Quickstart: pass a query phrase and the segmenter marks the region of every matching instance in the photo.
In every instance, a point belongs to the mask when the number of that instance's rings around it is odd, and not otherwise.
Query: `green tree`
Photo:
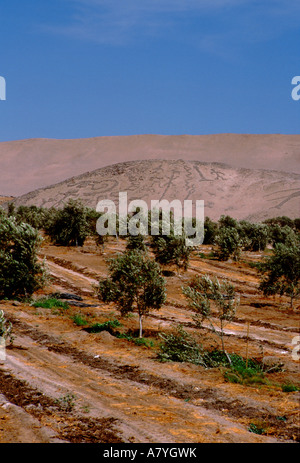
[[[239,224],[238,224],[237,220],[228,215],[222,215],[219,220],[218,223],[219,227],[232,228],[238,228]]]
[[[300,295],[300,285],[299,281],[300,275],[300,243],[299,239],[296,239],[287,244],[279,243],[274,245],[273,254],[270,256],[266,257],[263,263],[259,265],[258,269],[261,274],[261,279],[259,287],[262,292],[266,295],[278,294],[288,296],[290,299],[290,306],[293,310],[293,301]]]
[[[44,285],[46,280],[46,274],[44,265],[39,263],[37,254],[42,240],[37,230],[25,223],[17,224],[15,219],[2,216],[0,220],[0,298],[20,298],[30,296]]]
[[[247,222],[248,221],[240,221],[239,225],[240,227],[239,234],[243,242],[243,246],[245,250],[254,251],[264,251],[268,243],[269,233],[268,225],[264,224]]]
[[[87,209],[80,200],[70,199],[62,209],[56,211],[47,224],[46,228],[46,232],[50,237],[54,244],[65,246],[82,246],[90,231],[87,219]]]
[[[139,337],[142,338],[142,320],[152,309],[159,310],[166,300],[165,282],[158,264],[149,257],[146,253],[135,250],[130,250],[111,260],[109,268],[109,278],[100,280],[98,290],[98,298],[104,302],[115,302],[119,308],[122,315],[135,311],[137,311],[139,318]]]
[[[292,229],[289,225],[286,225],[282,226],[276,223],[268,226],[269,230],[269,240],[273,247],[277,244],[281,243],[287,245],[295,240],[299,234]]]
[[[221,281],[217,278],[211,278],[207,275],[199,277],[197,274],[188,285],[182,288],[183,293],[187,299],[190,307],[195,313],[194,320],[199,327],[203,327],[203,322],[208,321],[211,328],[214,333],[220,336],[223,352],[226,353],[224,343],[224,326],[234,318],[239,302],[239,297],[237,296],[233,285],[225,280]],[[218,320],[219,326],[217,329],[214,320]],[[216,308],[216,313],[213,312],[212,308]]]
[[[48,211],[44,208],[33,205],[29,206],[22,205],[15,209],[12,215],[14,215],[18,224],[22,223],[27,223],[34,228],[39,229],[43,229],[45,225]]]
[[[169,234],[171,235],[152,236],[152,241],[151,246],[153,250],[155,256],[155,260],[160,264],[164,265],[171,264],[175,264],[179,268],[183,268],[183,270],[187,270],[189,261],[190,255],[192,251],[192,247],[186,245],[185,236],[176,236],[173,234]]]
[[[203,244],[214,244],[218,228],[218,227],[217,223],[212,221],[209,217],[206,217],[204,223],[204,239]]]
[[[144,240],[144,236],[140,234],[136,235],[130,235],[128,238],[127,242],[126,249],[130,250],[134,250],[134,249],[142,251],[144,251],[146,250],[146,246]]]
[[[300,230],[300,218],[295,218],[294,221],[294,228],[299,234]]]
[[[243,241],[241,237],[237,228],[229,226],[221,226],[218,231],[215,241],[216,245],[217,245],[217,249],[215,253],[219,260],[228,260],[231,256],[236,262],[240,257],[241,252],[243,245]]]
[[[97,221],[101,214],[94,209],[90,208],[86,208],[86,218],[88,230],[88,235],[91,236],[94,240],[96,245],[98,246],[102,246],[103,250],[104,248],[104,244],[106,236],[104,236],[100,235],[97,231]]]
[[[280,226],[280,227],[289,226],[290,228],[294,228],[294,220],[286,216],[280,216],[268,219],[267,219],[263,222],[268,225],[274,225],[276,224]]]

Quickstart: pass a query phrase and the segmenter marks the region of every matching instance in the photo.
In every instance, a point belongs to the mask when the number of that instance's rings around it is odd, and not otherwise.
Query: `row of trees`
[[[84,207],[80,201],[70,200],[61,210],[22,206],[15,210],[11,207],[7,215],[0,209],[0,297],[24,297],[29,296],[43,285],[45,278],[45,266],[36,258],[41,239],[38,229],[43,229],[55,244],[67,246],[83,245],[87,236],[94,236],[99,245],[105,239],[97,235],[96,222],[99,216],[94,210]],[[254,224],[243,221],[239,222],[228,216],[222,216],[218,222],[214,222],[209,219],[205,219],[205,241],[216,244],[215,256],[221,260],[232,256],[237,259],[240,248],[255,250],[264,249],[267,243],[272,243],[272,253],[257,266],[261,276],[260,289],[266,294],[285,294],[291,298],[291,307],[299,294],[299,275],[300,269],[299,254],[299,221],[283,217],[269,220],[262,224]],[[126,258],[132,256],[131,266],[128,267],[128,280],[122,289],[116,290],[116,283],[120,276],[118,272],[114,274],[120,262],[116,262],[110,270],[112,274],[109,281],[99,294],[112,300],[121,300],[124,288],[134,289],[134,284],[129,284],[136,276],[144,287],[148,279],[154,285],[153,281],[160,281],[158,286],[163,287],[159,276],[160,265],[173,264],[186,270],[192,248],[185,245],[185,237],[175,235],[173,226],[167,236],[152,236],[146,246],[144,237],[140,235],[127,237]],[[148,245],[153,249],[155,263],[146,265],[145,257]],[[157,307],[157,302],[144,294],[142,299],[146,307]],[[137,300],[130,296],[124,299],[137,306]],[[159,298],[153,289],[156,299],[162,303],[163,297]],[[137,309],[140,314],[146,310]],[[138,272],[134,272],[134,267],[139,268]]]
[[[292,220],[287,217],[278,217],[273,219],[269,219],[261,223],[254,223],[243,220],[239,221],[229,216],[222,216],[218,222],[214,222],[210,219],[206,217],[204,226],[205,230],[204,239],[204,244],[216,245],[215,256],[221,260],[227,260],[231,257],[235,260],[239,260],[242,250],[249,251],[264,251],[269,244],[272,247],[279,243],[287,245],[296,241],[299,239],[300,225],[299,219]]]
[[[291,219],[285,216],[268,219],[261,223],[253,223],[245,220],[239,221],[227,215],[220,218],[217,223],[206,217],[204,224],[204,244],[213,244],[215,257],[221,260],[226,260],[230,257],[238,261],[242,250],[257,251],[262,251],[269,245],[274,247],[278,243],[287,244],[295,239],[300,234],[300,219]],[[102,244],[105,238],[98,235],[95,224],[100,216],[94,209],[85,207],[80,200],[70,199],[61,210],[53,208],[48,209],[35,206],[20,206],[16,210],[12,202],[7,215],[15,217],[17,224],[26,223],[39,230],[43,230],[50,238],[54,244],[68,246],[83,245],[88,236],[93,236],[98,244]],[[174,234],[174,227],[172,227],[168,236],[157,235],[151,238],[152,246],[156,253],[158,261],[165,263],[170,261],[181,263],[184,268],[189,257],[189,252],[181,245],[185,241]],[[142,246],[143,237],[132,237],[130,245]],[[117,219],[116,236],[118,236],[119,223]]]
[[[24,222],[39,230],[43,230],[55,245],[70,246],[82,246],[89,235],[93,237],[97,245],[103,245],[106,237],[98,234],[96,228],[96,224],[100,214],[93,209],[85,207],[81,201],[70,199],[62,209],[55,210],[55,208],[47,209],[34,206],[20,206],[17,210],[11,209],[9,215],[15,217],[16,223],[20,224]],[[184,235],[180,236],[176,236],[174,230],[174,222],[171,221],[170,231],[168,235],[163,235],[151,236],[151,240],[150,244],[153,250],[157,262],[161,264],[174,264],[180,268],[186,269],[191,251],[191,247],[186,245]],[[141,233],[136,235],[121,236],[128,241],[127,246],[128,249],[146,249],[145,238]],[[119,238],[118,231],[119,223],[117,219],[116,237]]]

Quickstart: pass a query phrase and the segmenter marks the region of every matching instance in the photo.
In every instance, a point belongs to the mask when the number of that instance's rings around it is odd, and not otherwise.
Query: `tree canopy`
[[[162,277],[159,265],[149,257],[146,253],[136,250],[130,250],[111,260],[109,268],[109,278],[100,280],[98,290],[98,295],[101,300],[105,302],[115,302],[117,305],[122,315],[135,311],[137,311],[139,318],[139,336],[142,337],[142,317],[148,314],[151,309],[159,310],[166,300],[165,283],[164,278]]]
[[[1,215],[0,220],[0,298],[19,298],[31,296],[37,290],[44,286],[46,275],[44,266],[38,260],[37,253],[42,240],[37,230],[25,223],[17,224],[15,219]]]

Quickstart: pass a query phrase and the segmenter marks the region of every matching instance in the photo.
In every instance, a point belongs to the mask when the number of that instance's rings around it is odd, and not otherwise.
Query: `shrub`
[[[295,392],[300,390],[300,387],[297,386],[290,382],[288,382],[281,385],[281,388],[283,392]]]
[[[129,236],[127,244],[126,249],[130,250],[134,250],[134,249],[138,250],[145,251],[146,247],[146,246],[144,242],[144,236],[140,234],[136,235],[131,235]]]
[[[114,319],[116,320],[109,320],[103,323],[96,323],[92,325],[88,328],[88,331],[91,333],[96,333],[104,331],[107,331],[111,333],[112,334],[114,334],[114,328],[121,326],[121,324],[118,320]]]
[[[125,339],[130,342],[132,342],[136,345],[140,346],[144,346],[150,348],[154,346],[154,344],[152,340],[147,339],[143,337],[142,338],[134,336],[134,335],[130,333],[130,331],[127,333],[118,333],[117,332],[116,337],[120,339]]]
[[[44,297],[46,298],[42,298],[32,303],[32,306],[36,308],[45,308],[50,309],[57,308],[68,309],[69,307],[68,303],[64,301],[59,300],[55,298],[50,298]]]
[[[160,345],[160,350],[158,354],[158,360],[163,361],[188,362],[200,365],[206,366],[206,365],[203,359],[203,352],[194,337],[188,333],[183,329],[182,325],[178,325],[174,331],[170,333],[161,333],[159,337],[163,340]]]
[[[85,326],[89,323],[88,322],[82,315],[82,314],[79,313],[72,316],[72,318],[73,322],[78,326]]]
[[[10,217],[1,216],[0,221],[0,298],[22,298],[29,297],[37,290],[43,287],[46,281],[46,270],[44,265],[39,263],[37,254],[42,240],[37,230],[36,230],[28,224],[22,223],[18,225],[15,219]]]
[[[59,407],[61,409],[67,412],[71,412],[75,406],[76,395],[75,397],[75,395],[71,393],[67,393],[66,395],[62,397],[55,400],[55,402]]]
[[[261,423],[254,424],[256,423],[250,423],[250,425],[248,429],[250,433],[251,432],[257,434],[262,435],[266,433],[266,427],[264,423],[260,424]]]

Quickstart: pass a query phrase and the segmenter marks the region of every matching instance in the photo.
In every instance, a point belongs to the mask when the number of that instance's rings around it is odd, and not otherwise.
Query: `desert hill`
[[[253,221],[259,221],[271,217],[284,215],[294,218],[299,216],[300,174],[274,171],[270,170],[238,168],[223,163],[176,160],[143,160],[118,163],[76,176],[56,184],[30,192],[15,199],[15,205],[34,205],[46,207],[61,207],[70,198],[81,198],[87,206],[95,208],[99,200],[110,199],[118,203],[119,192],[128,192],[128,201],[135,199],[144,199],[150,208],[150,201],[154,199],[181,200],[205,200],[205,215],[216,221],[222,214],[227,214],[240,220],[245,219]]]
[[[288,135],[274,134],[266,135],[244,134],[217,134],[213,135],[181,135],[177,136],[151,135],[100,137],[93,138],[68,140],[44,139],[34,139],[0,142],[0,195],[7,196],[18,196],[37,189],[63,181],[68,178],[103,167],[125,161],[139,161],[149,159],[155,159],[176,160],[180,159],[203,162],[222,162],[237,168],[262,169],[282,171],[290,173],[300,173],[300,135]]]

